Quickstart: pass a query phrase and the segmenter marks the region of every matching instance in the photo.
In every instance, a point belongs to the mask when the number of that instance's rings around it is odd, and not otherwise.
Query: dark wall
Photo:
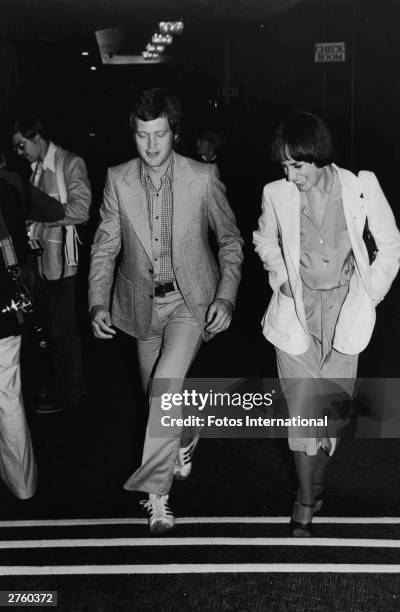
[[[239,87],[240,97],[232,106],[238,110],[234,118],[249,152],[263,149],[276,122],[289,111],[299,107],[324,115],[337,138],[339,164],[356,169],[369,168],[377,171],[389,191],[397,192],[397,161],[399,154],[399,131],[398,110],[400,106],[400,85],[396,74],[400,59],[400,4],[395,0],[306,0],[286,12],[275,16],[262,24],[242,23],[233,26],[232,45],[233,84]],[[314,62],[314,43],[344,41],[346,45],[346,63],[319,64]],[[352,142],[352,117],[354,138]]]
[[[134,96],[143,86],[168,85],[184,99],[185,117],[183,145],[188,150],[198,129],[210,126],[225,131],[228,138],[232,161],[239,174],[256,176],[262,184],[277,172],[267,161],[267,143],[273,127],[286,112],[295,108],[306,108],[325,116],[338,139],[338,160],[342,165],[356,169],[363,167],[376,170],[389,193],[398,193],[397,162],[399,156],[397,111],[400,101],[397,68],[400,57],[399,25],[400,11],[398,0],[305,0],[295,6],[262,22],[241,22],[186,23],[183,36],[174,43],[175,63],[157,66],[101,66],[95,45],[94,32],[48,23],[46,31],[41,31],[25,22],[0,34],[2,50],[6,49],[8,59],[0,63],[3,92],[0,110],[3,121],[27,108],[37,108],[52,126],[56,139],[86,155],[96,164],[104,166],[122,161],[131,154],[131,141],[127,128],[127,118]],[[345,41],[347,62],[334,64],[314,64],[314,44],[324,42]],[[226,82],[226,46],[229,42],[229,84],[239,90],[238,97],[227,100],[219,94]],[[87,61],[80,56],[81,49],[89,47],[93,56]],[[89,71],[89,62],[96,62],[97,72]]]

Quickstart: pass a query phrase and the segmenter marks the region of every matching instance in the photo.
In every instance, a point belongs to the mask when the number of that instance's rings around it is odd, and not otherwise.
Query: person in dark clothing
[[[216,164],[218,161],[218,157],[220,152],[224,145],[224,141],[222,137],[219,133],[210,131],[204,133],[197,139],[196,144],[197,159],[203,162]]]
[[[25,415],[21,387],[20,364],[21,326],[16,303],[16,286],[8,267],[10,250],[15,252],[15,257],[20,267],[25,263],[28,253],[28,247],[25,228],[25,216],[21,197],[17,189],[0,178],[0,352],[0,476],[12,492],[20,499],[28,499],[35,494],[37,483],[37,468],[30,434]]]

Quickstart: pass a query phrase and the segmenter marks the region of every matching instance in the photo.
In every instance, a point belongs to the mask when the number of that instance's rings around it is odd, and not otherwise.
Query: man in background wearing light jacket
[[[76,276],[78,269],[78,250],[76,226],[88,221],[91,198],[91,190],[84,161],[76,155],[65,150],[51,142],[43,123],[36,117],[25,117],[18,120],[14,126],[13,146],[16,152],[30,163],[32,169],[31,182],[33,186],[64,205],[65,218],[55,223],[32,223],[29,233],[30,239],[38,242],[42,251],[38,261],[38,270],[34,291],[36,302],[51,339],[54,358],[54,376],[50,389],[41,389],[37,411],[41,413],[50,413],[77,406],[85,390],[81,346],[77,329],[75,296],[76,290]]]

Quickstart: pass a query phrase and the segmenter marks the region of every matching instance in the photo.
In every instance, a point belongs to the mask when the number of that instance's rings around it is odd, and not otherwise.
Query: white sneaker
[[[168,495],[163,495],[149,494],[149,499],[141,501],[140,504],[149,512],[149,527],[152,534],[161,534],[172,529],[174,526],[174,516],[172,511],[168,505]]]
[[[198,432],[189,445],[185,447],[181,447],[178,452],[176,463],[174,470],[174,479],[179,480],[185,480],[189,475],[191,471],[192,465],[192,456],[195,449],[199,440],[200,435]]]

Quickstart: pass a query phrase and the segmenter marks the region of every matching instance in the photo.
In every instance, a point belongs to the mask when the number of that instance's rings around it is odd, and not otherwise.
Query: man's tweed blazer
[[[185,303],[207,339],[211,335],[204,331],[207,309],[215,298],[224,298],[234,304],[240,279],[242,258],[242,240],[236,224],[234,215],[226,199],[224,186],[218,179],[213,165],[201,163],[174,153],[173,186],[172,255],[173,270]],[[140,159],[136,158],[119,166],[109,169],[100,213],[101,219],[92,248],[89,282],[89,307],[100,305],[111,311],[113,324],[127,333],[140,339],[145,339],[150,328],[154,298],[153,259],[147,200],[140,178]],[[217,264],[209,243],[209,228],[214,232],[219,251]],[[115,264],[118,257],[117,273],[114,280]]]

